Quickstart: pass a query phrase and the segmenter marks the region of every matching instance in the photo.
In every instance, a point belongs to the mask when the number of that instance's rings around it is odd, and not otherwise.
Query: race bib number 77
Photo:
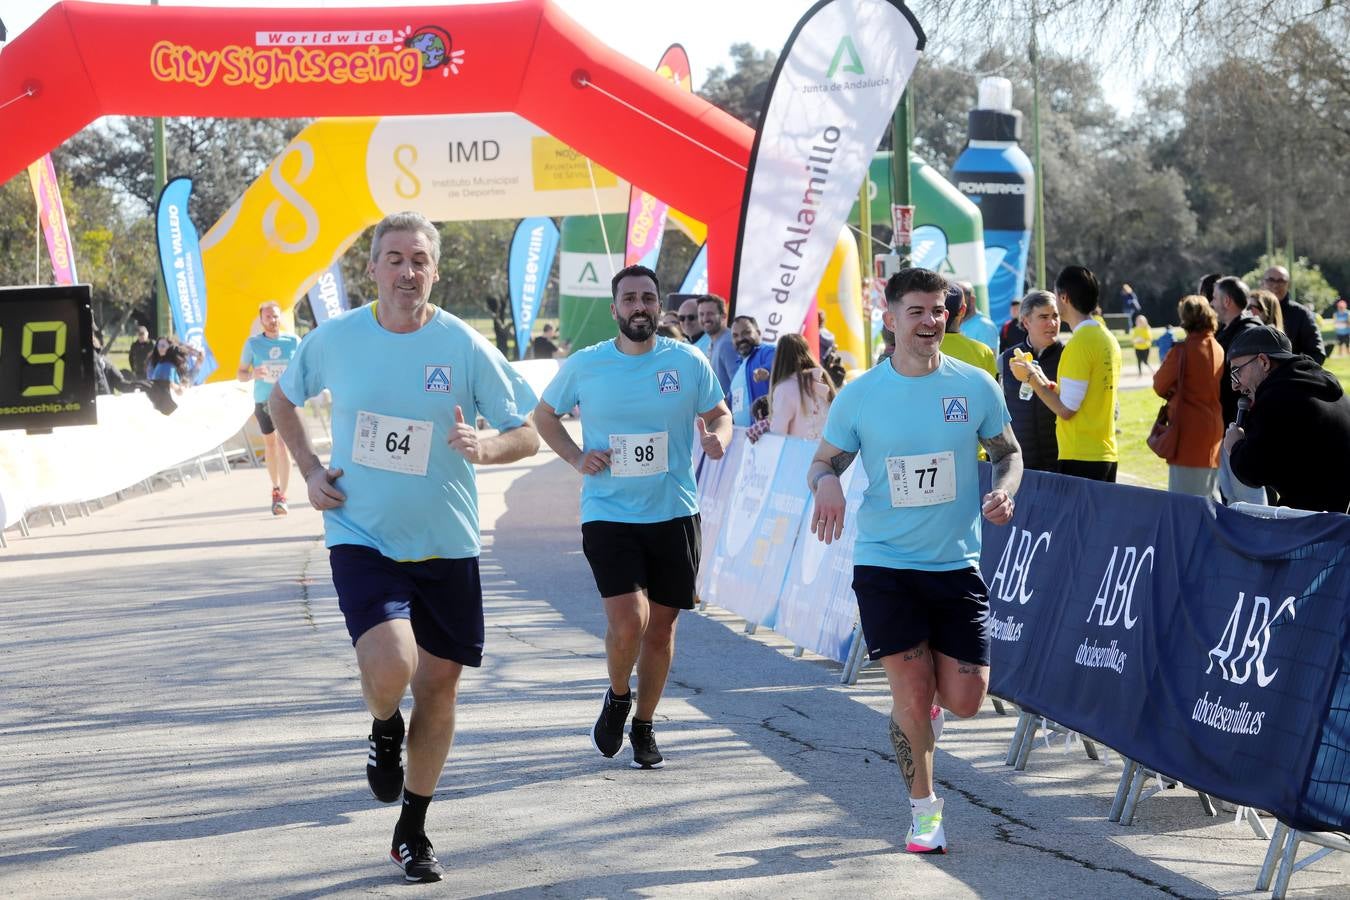
[[[956,496],[954,454],[952,451],[886,458],[887,473],[892,508],[931,506],[952,501]]]

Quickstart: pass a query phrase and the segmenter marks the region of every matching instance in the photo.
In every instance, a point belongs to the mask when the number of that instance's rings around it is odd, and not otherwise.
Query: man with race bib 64
[[[376,284],[379,300],[331,320],[308,335],[270,399],[272,416],[302,470],[311,505],[324,511],[325,535],[334,586],[356,654],[364,699],[373,718],[365,771],[371,792],[381,802],[403,801],[389,853],[409,882],[440,881],[444,873],[425,831],[425,817],[453,739],[458,685],[463,668],[480,666],[484,641],[483,603],[478,563],[480,544],[475,465],[510,463],[536,453],[540,441],[528,417],[536,398],[521,377],[475,329],[427,302],[439,272],[440,234],[426,218],[414,212],[389,215],[375,229],[368,272]],[[295,408],[327,387],[332,395],[332,457],[326,469],[312,449]],[[405,727],[399,705],[410,686],[414,701],[407,729],[406,785],[402,756]],[[473,426],[480,414],[499,433],[481,436]]]

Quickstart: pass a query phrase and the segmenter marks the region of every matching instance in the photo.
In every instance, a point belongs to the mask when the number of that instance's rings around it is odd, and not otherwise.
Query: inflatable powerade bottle
[[[1011,83],[1005,78],[987,77],[979,83],[978,107],[969,112],[969,142],[953,166],[953,177],[959,190],[979,206],[983,219],[986,265],[989,281],[989,315],[999,326],[1008,319],[1010,301],[1021,298],[1034,213],[1034,172],[1032,163],[1017,143],[1021,133],[1021,113],[1011,108]]]

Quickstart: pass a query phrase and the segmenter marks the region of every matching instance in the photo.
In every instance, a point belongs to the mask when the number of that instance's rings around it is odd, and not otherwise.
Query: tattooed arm
[[[839,478],[857,456],[857,451],[844,451],[822,439],[807,473],[808,487],[814,497],[812,528],[818,539],[828,544],[840,537],[843,529],[845,513],[845,499]]]
[[[1006,524],[1012,517],[1014,504],[1012,498],[1020,485],[1023,469],[1020,448],[1010,426],[1005,424],[1002,432],[994,437],[980,440],[993,466],[992,489],[982,500],[982,514],[994,525]]]

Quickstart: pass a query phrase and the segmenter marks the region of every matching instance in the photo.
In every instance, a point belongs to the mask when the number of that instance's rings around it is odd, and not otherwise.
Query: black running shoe
[[[401,799],[404,780],[404,770],[401,759],[402,735],[376,735],[372,733],[369,737],[369,746],[366,772],[369,786],[374,798],[383,803],[394,803]]]
[[[634,721],[629,735],[633,753],[632,767],[640,769],[655,769],[662,768],[665,760],[657,747],[651,724]]]
[[[401,840],[396,830],[390,853],[390,859],[404,871],[405,881],[412,883],[428,883],[441,881],[444,875],[444,870],[434,853],[433,846],[424,833]]]
[[[623,745],[623,730],[632,706],[632,695],[622,699],[616,699],[611,689],[607,689],[600,714],[591,732],[592,743],[601,754],[609,759],[617,754]]]

